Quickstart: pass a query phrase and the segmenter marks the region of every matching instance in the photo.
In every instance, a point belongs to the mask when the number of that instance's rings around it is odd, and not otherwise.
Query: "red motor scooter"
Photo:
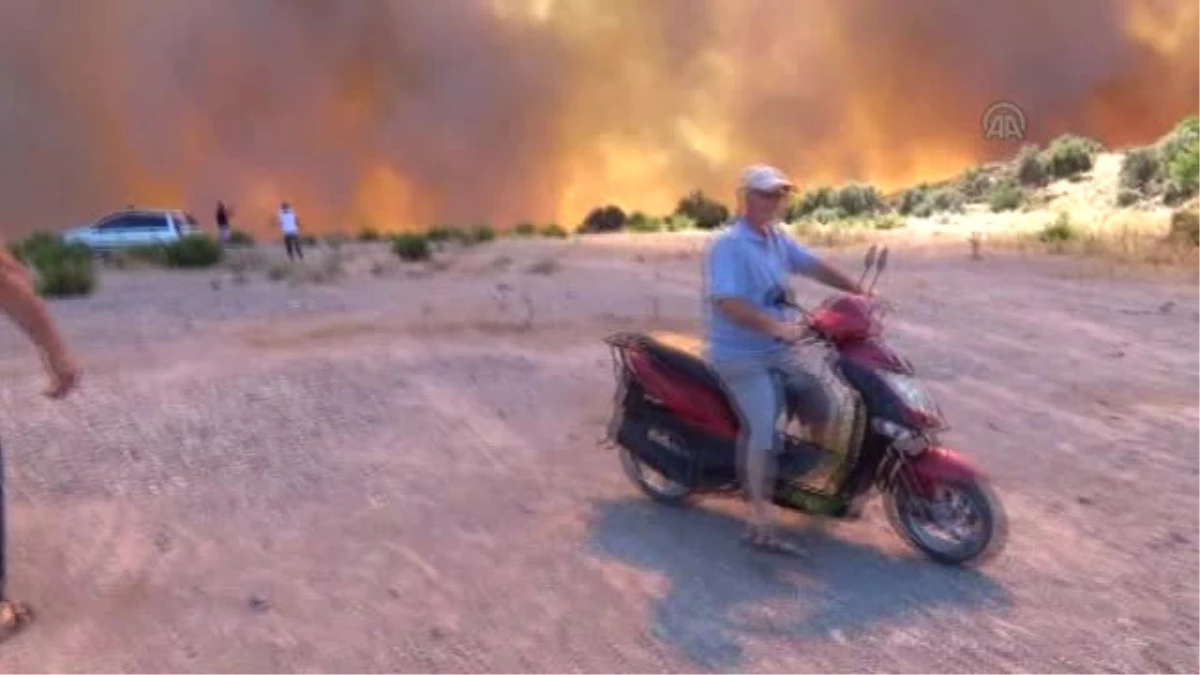
[[[853,518],[876,487],[883,495],[888,519],[900,536],[936,562],[951,565],[975,564],[1000,551],[1007,526],[1004,511],[985,477],[960,454],[939,445],[938,434],[948,428],[940,408],[917,379],[913,365],[881,341],[883,305],[859,296],[840,295],[827,299],[812,311],[784,302],[798,312],[809,331],[806,341],[825,345],[831,371],[849,393],[851,422],[844,456],[809,442],[799,432],[793,396],[787,395],[786,420],[781,429],[774,502],[783,507],[817,515]],[[667,335],[621,332],[605,338],[613,353],[618,387],[608,438],[619,447],[624,472],[651,498],[667,504],[684,504],[699,494],[739,492],[736,458],[739,421],[716,375],[707,366],[697,348],[681,348]],[[867,253],[862,281],[873,271],[872,289],[887,265],[888,249],[878,252],[874,246]],[[838,464],[827,490],[815,489],[805,482],[818,466]]]

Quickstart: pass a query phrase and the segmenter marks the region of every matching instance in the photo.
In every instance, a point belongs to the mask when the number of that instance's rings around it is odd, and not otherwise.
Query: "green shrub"
[[[1160,140],[1158,144],[1163,164],[1169,166],[1179,154],[1195,154],[1197,145],[1200,141],[1200,125],[1196,116],[1191,116],[1178,123],[1174,129]]]
[[[1051,243],[1073,241],[1079,238],[1079,233],[1070,221],[1069,217],[1064,213],[1060,213],[1054,221],[1045,225],[1038,235],[1038,239],[1045,243]]]
[[[857,183],[849,183],[836,189],[824,186],[816,188],[805,193],[789,207],[786,219],[790,221],[812,218],[822,222],[827,222],[848,217],[865,216],[882,211],[884,207],[882,195],[874,186]]]
[[[941,188],[930,193],[927,198],[933,212],[950,212],[959,213],[964,210],[964,204],[962,196],[952,188]]]
[[[701,190],[695,190],[680,200],[672,214],[686,216],[692,219],[699,228],[709,230],[719,228],[730,219],[730,209],[718,201],[707,196]]]
[[[445,225],[435,225],[427,231],[426,236],[429,241],[435,243],[439,243],[459,239],[462,231]]]
[[[686,231],[696,229],[696,224],[694,220],[687,216],[683,215],[673,215],[665,219],[665,226],[667,231],[674,232]]]
[[[381,240],[382,236],[379,230],[374,227],[369,225],[364,225],[359,231],[357,237],[358,241],[363,242],[373,242]]]
[[[607,205],[602,207],[598,207],[589,212],[578,230],[583,233],[599,233],[620,231],[628,220],[625,212],[619,207],[615,205]]]
[[[300,241],[302,246],[309,247],[314,247],[318,245],[318,237],[311,235],[305,235],[300,237]]]
[[[878,189],[871,185],[856,183],[851,183],[841,187],[837,193],[836,206],[844,213],[850,216],[861,216],[875,213],[883,210],[883,200],[882,195]]]
[[[45,264],[38,268],[37,293],[49,297],[67,297],[89,295],[95,288],[95,280],[94,265],[90,255],[85,258],[67,256]]]
[[[1057,178],[1069,178],[1090,171],[1093,165],[1094,155],[1100,148],[1094,141],[1068,134],[1060,137],[1051,143],[1045,154],[1044,161],[1048,174]]]
[[[534,237],[537,233],[537,228],[533,223],[527,222],[518,223],[513,230],[513,234],[520,237]]]
[[[392,240],[392,252],[405,261],[420,261],[430,259],[432,252],[428,237],[422,234],[412,233],[398,234]]]
[[[926,204],[926,195],[930,191],[930,187],[926,184],[921,184],[904,192],[897,207],[897,211],[903,215],[917,215],[920,217],[928,217],[929,213],[922,214],[918,214],[917,211],[921,206]]]
[[[1192,144],[1178,148],[1177,152],[1168,160],[1168,173],[1170,178],[1169,201],[1180,201],[1196,194],[1200,180],[1200,142],[1193,142]]]
[[[230,232],[228,243],[232,245],[243,246],[252,246],[255,244],[255,240],[252,235],[245,231],[237,229],[235,229]]]
[[[625,225],[625,229],[632,232],[644,233],[659,232],[665,230],[665,224],[662,219],[648,216],[644,213],[636,211],[630,215]]]
[[[1116,201],[1118,206],[1123,207],[1128,207],[1137,203],[1142,198],[1142,194],[1139,191],[1123,187],[1118,190]]]
[[[205,235],[188,235],[168,244],[165,248],[165,256],[166,262],[170,267],[185,268],[196,268],[213,266],[221,260],[223,251],[220,245],[213,239]]]
[[[991,177],[980,167],[972,167],[963,172],[956,181],[956,188],[962,199],[967,202],[977,202],[986,199],[992,185]]]
[[[32,267],[36,267],[44,260],[52,260],[60,258],[68,254],[68,250],[78,250],[63,241],[60,236],[43,232],[35,232],[24,240],[10,244],[9,248],[15,257]]]
[[[1047,171],[1042,154],[1035,145],[1026,145],[1019,152],[1015,161],[1015,175],[1019,184],[1029,186],[1039,186],[1045,184],[1047,177]],[[997,186],[993,186],[992,195],[996,193]]]
[[[994,212],[999,212],[1018,209],[1024,202],[1025,198],[1024,190],[1017,183],[1010,179],[1003,179],[995,184],[989,199],[990,208]]]
[[[37,275],[36,289],[39,294],[49,297],[70,297],[90,294],[96,287],[96,278],[92,253],[85,245],[64,243],[56,234],[36,233],[23,240],[9,245],[10,252],[19,260],[36,271]]]
[[[785,219],[789,222],[794,222],[802,220],[821,209],[830,209],[836,207],[836,193],[833,188],[826,186],[819,186],[803,193],[789,205]]]
[[[493,228],[485,222],[474,227],[470,232],[466,239],[467,243],[484,243],[492,241],[496,238],[496,234]]]
[[[542,237],[551,238],[568,238],[568,232],[558,224],[552,223],[543,226],[539,233]]]
[[[1121,188],[1146,195],[1153,191],[1154,185],[1163,172],[1159,154],[1155,148],[1136,148],[1126,152],[1122,160],[1119,176],[1119,184]]]

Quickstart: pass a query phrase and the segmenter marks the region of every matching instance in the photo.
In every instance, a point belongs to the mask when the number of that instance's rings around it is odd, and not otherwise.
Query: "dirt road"
[[[634,492],[610,451],[598,446],[613,386],[602,335],[631,326],[695,327],[698,313],[695,244],[634,252],[621,245],[504,242],[481,248],[417,279],[399,272],[293,287],[260,279],[213,289],[214,273],[109,273],[98,296],[55,306],[90,369],[79,397],[56,406],[37,398],[38,372],[13,329],[0,334],[0,422],[8,467],[12,591],[39,609],[40,621],[0,647],[2,671],[692,671],[1193,671],[1197,670],[1198,322],[1196,288],[1076,277],[1061,267],[1004,258],[898,256],[882,287],[897,306],[889,336],[922,370],[956,428],[951,437],[993,474],[1012,523],[1005,555],[977,572],[944,569],[915,556],[888,529],[875,503],[860,523],[829,525],[793,517],[787,522],[812,555],[800,562],[761,557],[738,545],[742,507],[717,500],[686,511],[657,508]],[[801,299],[818,299],[820,291],[798,281]]]

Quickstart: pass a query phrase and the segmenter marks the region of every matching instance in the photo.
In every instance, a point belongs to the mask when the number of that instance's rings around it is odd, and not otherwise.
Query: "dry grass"
[[[329,254],[312,261],[301,261],[285,263],[281,262],[270,265],[267,270],[267,278],[273,281],[287,281],[294,285],[305,284],[320,284],[331,283],[346,277],[345,256],[339,250],[333,250]]]
[[[823,224],[810,221],[802,221],[791,225],[792,232],[798,240],[806,245],[821,248],[837,248],[858,245],[875,239],[878,235],[879,230],[866,224],[858,224],[836,223]]]
[[[1133,211],[1117,211],[1100,217],[1098,221],[1080,222],[1067,217],[1064,222],[1070,224],[1066,231],[1057,230],[1052,237],[1045,236],[1046,231],[1028,232],[992,233],[987,237],[986,246],[1031,253],[1080,257],[1104,263],[1108,272],[1152,270],[1174,275],[1181,273],[1195,277],[1197,262],[1197,246],[1189,240],[1171,235],[1169,222],[1162,214]],[[1047,229],[1052,229],[1056,219],[1048,214],[1044,216]]]

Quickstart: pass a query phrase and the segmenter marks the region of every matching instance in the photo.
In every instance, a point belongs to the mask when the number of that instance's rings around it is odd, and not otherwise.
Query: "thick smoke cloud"
[[[67,226],[126,203],[188,206],[205,218],[218,197],[235,202],[244,225],[258,229],[279,199],[291,199],[312,228],[355,228],[367,222],[386,227],[483,220],[503,225],[521,219],[577,221],[588,208],[607,201],[658,212],[694,186],[726,194],[740,165],[755,161],[777,162],[808,182],[868,179],[888,187],[952,174],[964,166],[1013,151],[981,138],[981,112],[996,99],[1016,100],[1027,112],[1033,142],[1071,130],[1119,144],[1150,140],[1197,107],[1197,4],[1180,0],[905,0],[354,0],[6,0],[0,4],[0,228],[9,234]]]

